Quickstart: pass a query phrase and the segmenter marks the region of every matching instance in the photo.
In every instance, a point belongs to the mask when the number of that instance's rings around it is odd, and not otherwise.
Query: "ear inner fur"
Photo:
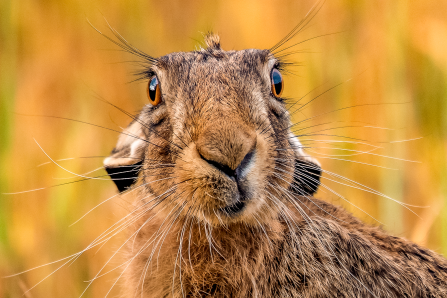
[[[142,124],[147,122],[146,114],[148,113],[144,109],[140,114],[122,133],[119,138],[116,146],[109,157],[104,160],[104,166],[111,179],[112,179],[120,192],[124,191],[137,181],[138,175],[143,164],[145,152],[147,145],[146,136],[144,130],[148,129]]]

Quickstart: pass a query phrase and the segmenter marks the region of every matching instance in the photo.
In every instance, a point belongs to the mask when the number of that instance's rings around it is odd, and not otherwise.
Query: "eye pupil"
[[[161,94],[160,89],[159,82],[156,76],[153,76],[150,80],[148,85],[147,92],[148,97],[152,105],[153,104],[155,106],[159,104],[161,100]]]
[[[158,81],[156,77],[154,77],[150,80],[149,89],[149,98],[151,101],[155,101],[156,99],[156,91],[158,83]]]
[[[284,84],[283,79],[281,74],[277,69],[273,69],[272,74],[271,72],[272,90],[273,95],[277,97],[281,96],[283,90]]]

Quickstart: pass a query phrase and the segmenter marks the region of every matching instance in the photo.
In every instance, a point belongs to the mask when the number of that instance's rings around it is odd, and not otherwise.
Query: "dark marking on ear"
[[[291,189],[295,192],[300,195],[313,195],[317,191],[320,184],[320,180],[322,172],[321,168],[316,164],[298,159],[296,159],[295,162],[294,176],[294,180],[291,185]]]
[[[114,167],[104,167],[112,180],[116,185],[120,193],[123,192],[133,185],[138,179],[138,175],[142,166],[143,161],[130,165]]]

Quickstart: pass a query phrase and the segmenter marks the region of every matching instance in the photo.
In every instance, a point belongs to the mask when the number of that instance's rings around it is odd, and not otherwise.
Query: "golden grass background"
[[[88,157],[60,162],[72,172],[82,173],[101,167],[103,158],[114,146],[118,134],[100,128],[72,121],[30,115],[41,115],[71,118],[119,130],[130,122],[129,118],[98,99],[103,98],[134,114],[146,103],[145,82],[129,83],[136,68],[130,55],[119,51],[88,24],[87,19],[102,31],[109,33],[103,17],[133,45],[156,57],[175,51],[188,51],[196,49],[202,40],[202,32],[213,30],[220,33],[223,49],[270,48],[293,28],[314,4],[315,0],[273,1],[105,1],[101,0],[23,1],[3,0],[0,4],[0,194],[0,275],[5,276],[35,267],[75,253],[85,247],[126,212],[126,198],[116,198],[101,206],[75,225],[69,226],[94,206],[116,193],[113,182],[95,180],[50,187],[78,179],[60,179],[74,176],[51,164],[39,165],[50,161],[34,141],[38,142],[51,158]],[[411,208],[418,216],[389,199],[327,180],[323,182],[351,203],[322,188],[317,196],[342,205],[366,221],[377,224],[382,223],[385,229],[447,255],[447,167],[447,1],[406,0],[380,1],[327,0],[322,9],[305,30],[293,40],[297,42],[330,33],[338,33],[312,39],[293,48],[302,51],[289,58],[301,65],[292,69],[295,74],[285,76],[285,96],[297,99],[308,93],[300,103],[315,99],[293,117],[296,122],[313,116],[325,114],[302,123],[298,128],[303,140],[318,139],[309,152],[321,161],[323,168],[359,182],[403,203],[430,207]],[[0,297],[77,297],[124,239],[119,237],[101,248],[81,257],[74,263],[61,269],[24,296],[24,292],[44,278],[63,263],[50,265],[18,276],[0,280]],[[83,297],[104,297],[118,274],[113,272],[93,283]],[[326,143],[322,140],[352,141],[365,140],[375,146],[343,142]],[[3,194],[45,187],[45,189],[23,194],[9,195]],[[115,296],[120,292],[115,288],[109,296]],[[317,97],[340,82],[341,85]],[[392,156],[399,159],[384,158],[378,155]],[[104,170],[92,174],[105,175]]]

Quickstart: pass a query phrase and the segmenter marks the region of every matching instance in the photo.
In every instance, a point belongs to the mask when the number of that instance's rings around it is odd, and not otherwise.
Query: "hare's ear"
[[[112,150],[111,155],[104,160],[104,165],[107,172],[118,188],[119,192],[123,192],[124,191],[137,181],[139,172],[142,167],[147,143],[143,130],[144,128],[140,119],[136,119],[122,132],[118,140],[116,147]]]
[[[292,190],[301,195],[313,195],[317,190],[320,184],[320,180],[322,172],[321,166],[317,160],[304,152],[303,147],[301,143],[295,135],[291,132],[289,132],[289,141],[294,151],[295,156],[294,180],[291,186]]]

